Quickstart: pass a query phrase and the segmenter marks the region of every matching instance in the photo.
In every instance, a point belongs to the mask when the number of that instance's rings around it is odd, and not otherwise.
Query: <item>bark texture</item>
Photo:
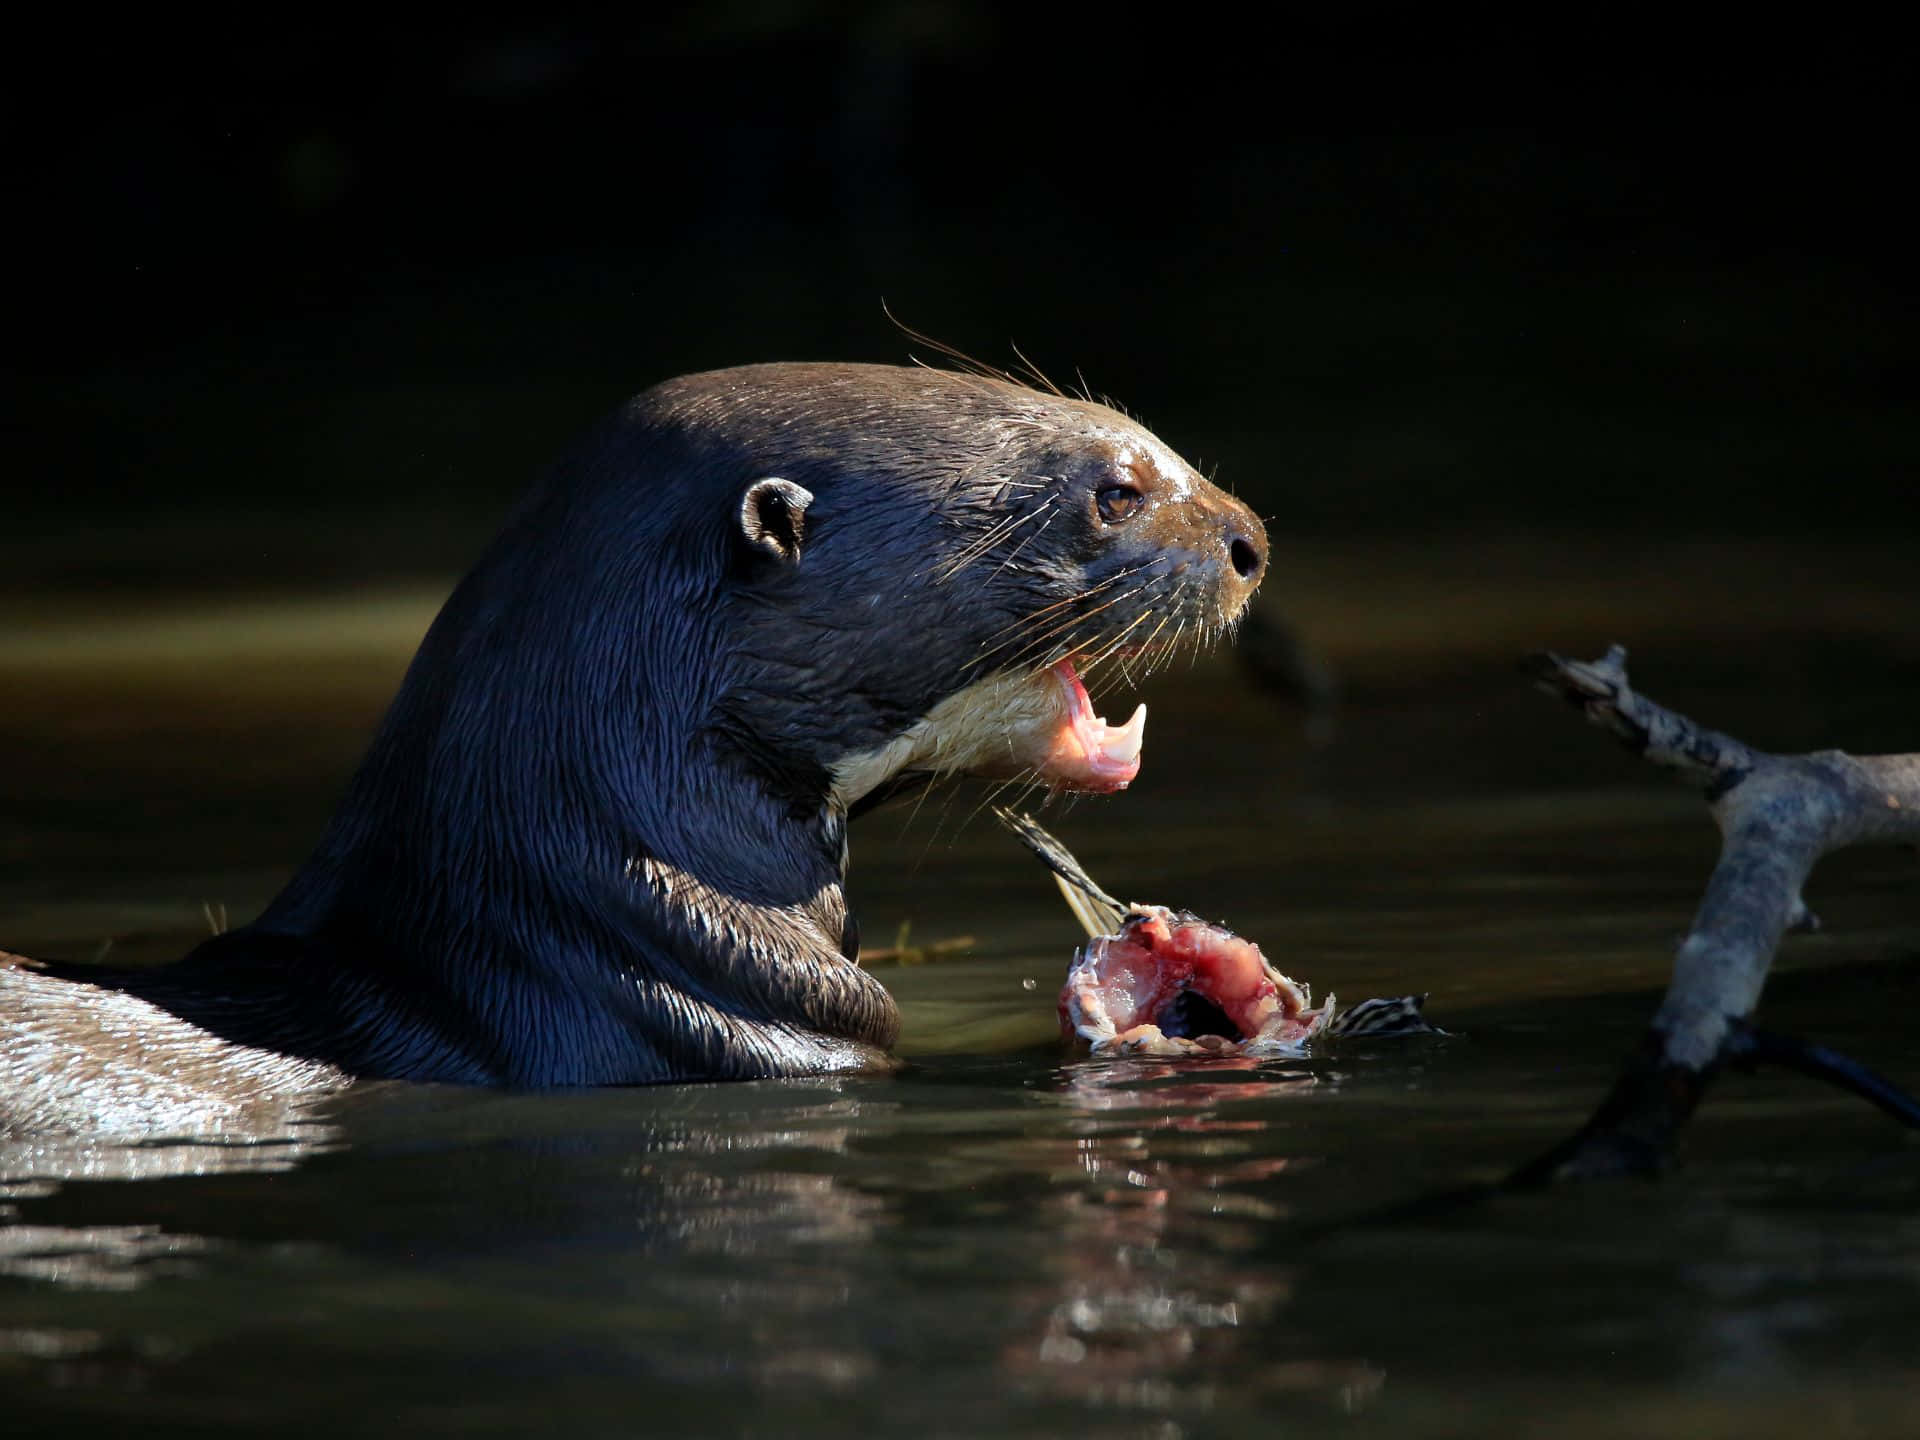
[[[1580,662],[1545,653],[1527,663],[1542,688],[1562,696],[1632,749],[1701,791],[1723,836],[1722,852],[1675,962],[1673,977],[1641,1048],[1629,1058],[1611,1094],[1580,1133],[1515,1174],[1516,1185],[1601,1175],[1657,1172],[1671,1162],[1679,1133],[1723,1063],[1789,1062],[1866,1094],[1883,1082],[1854,1066],[1852,1076],[1820,1070],[1825,1051],[1773,1036],[1760,1043],[1748,1026],[1780,940],[1788,930],[1818,928],[1800,893],[1813,865],[1829,851],[1861,843],[1920,842],[1920,754],[1856,757],[1834,749],[1799,755],[1770,755],[1658,705],[1630,688],[1624,648],[1614,646],[1597,662]],[[1910,1118],[1901,1104],[1877,1101],[1892,1113]]]

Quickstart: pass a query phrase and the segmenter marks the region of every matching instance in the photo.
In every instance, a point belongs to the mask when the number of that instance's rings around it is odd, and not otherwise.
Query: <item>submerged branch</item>
[[[1644,757],[1701,789],[1724,839],[1721,854],[1675,963],[1672,980],[1641,1049],[1629,1060],[1609,1097],[1580,1133],[1516,1174],[1515,1185],[1607,1174],[1654,1172],[1669,1164],[1678,1134],[1722,1063],[1784,1062],[1857,1090],[1910,1121],[1914,1104],[1880,1078],[1825,1050],[1775,1036],[1761,1043],[1744,1023],[1757,1004],[1777,946],[1788,929],[1818,927],[1801,900],[1801,887],[1815,863],[1829,851],[1860,843],[1920,842],[1920,754],[1858,757],[1832,750],[1800,755],[1772,755],[1704,727],[1637,694],[1628,683],[1625,650],[1617,646],[1591,664],[1542,654],[1527,663],[1544,690],[1561,695]]]

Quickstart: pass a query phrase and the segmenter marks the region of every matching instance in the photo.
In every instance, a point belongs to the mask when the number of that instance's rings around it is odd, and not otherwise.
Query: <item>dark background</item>
[[[1349,7],[1341,20],[1274,13],[1272,36],[1190,7],[1138,23],[1107,12],[920,3],[737,4],[411,25],[253,14],[216,29],[123,21],[20,44],[14,104],[7,585],[217,584],[435,571],[463,565],[536,468],[599,413],[658,378],[703,367],[788,357],[901,361],[918,352],[882,312],[996,364],[1020,348],[1055,379],[1114,395],[1294,537],[1610,532],[1671,535],[1897,534],[1912,522],[1917,428],[1906,385],[1914,327],[1910,54],[1891,34],[1688,30],[1600,16],[1537,35]]]

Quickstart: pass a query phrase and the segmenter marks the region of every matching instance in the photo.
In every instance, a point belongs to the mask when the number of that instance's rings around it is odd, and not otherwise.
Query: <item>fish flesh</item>
[[[1058,1001],[1062,1033],[1100,1055],[1299,1055],[1313,1039],[1442,1033],[1422,1016],[1426,995],[1371,999],[1341,1012],[1331,995],[1315,1006],[1309,985],[1280,973],[1250,940],[1193,914],[1156,905],[1120,902],[1103,890],[1060,842],[1030,817],[999,806],[994,812],[1052,872],[1064,898],[1090,937],[1075,955]]]

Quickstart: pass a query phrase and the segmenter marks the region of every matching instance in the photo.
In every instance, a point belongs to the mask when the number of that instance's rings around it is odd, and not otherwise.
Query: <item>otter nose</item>
[[[1265,566],[1267,543],[1264,526],[1257,516],[1244,504],[1229,496],[1221,495],[1219,535],[1233,572],[1250,590],[1257,583]]]
[[[1232,534],[1228,543],[1229,557],[1235,571],[1241,579],[1250,583],[1254,582],[1262,567],[1263,559],[1260,546],[1246,535]]]

